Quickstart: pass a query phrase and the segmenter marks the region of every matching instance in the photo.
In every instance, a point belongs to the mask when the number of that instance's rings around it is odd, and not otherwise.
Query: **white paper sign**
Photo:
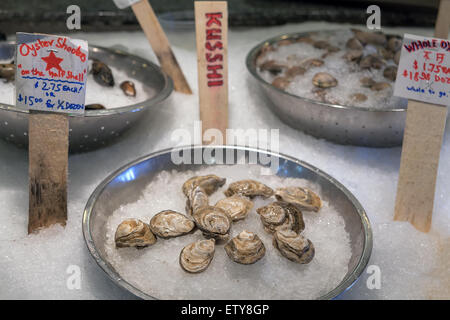
[[[411,99],[433,104],[446,105],[450,105],[450,41],[442,39],[418,36],[405,33],[404,38],[394,91],[395,96]]]
[[[85,92],[88,67],[88,44],[84,41],[71,39],[66,37],[40,34],[17,33],[16,66],[16,106],[33,110],[79,114],[83,114],[85,107]]]

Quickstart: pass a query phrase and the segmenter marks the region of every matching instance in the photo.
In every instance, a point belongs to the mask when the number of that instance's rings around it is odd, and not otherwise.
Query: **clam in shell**
[[[308,239],[290,229],[286,228],[283,228],[276,231],[273,238],[273,245],[283,256],[292,261],[302,264],[306,264],[310,262],[314,257],[315,253],[315,249],[313,243]]]
[[[193,212],[193,218],[197,227],[201,230],[206,238],[213,238],[219,240],[227,240],[229,237],[229,233],[231,226],[232,220],[225,210],[217,207],[211,206],[205,206]]]
[[[312,191],[306,188],[298,187],[287,187],[285,188],[278,188],[275,192],[275,196],[279,201],[283,201],[291,203],[297,207],[301,210],[315,211],[316,213],[322,206],[322,202],[319,196]]]
[[[273,194],[273,190],[269,187],[257,181],[253,180],[239,180],[241,181],[234,182],[230,184],[228,189],[223,193],[228,197],[236,194],[239,195],[246,196],[252,198],[258,196],[265,198],[270,198]]]
[[[169,238],[181,236],[190,233],[195,227],[195,223],[190,219],[186,216],[178,212],[170,210],[166,210],[159,213],[152,217],[150,221],[150,228],[153,233],[157,236],[163,238]]]
[[[207,240],[202,240],[192,243],[188,245],[183,248],[180,254],[179,261],[181,267],[186,271],[190,273],[199,273],[207,269],[211,262],[214,256],[215,248],[215,239],[209,239]]]
[[[328,88],[337,86],[338,82],[333,76],[327,73],[323,72],[318,72],[320,73],[315,74],[312,80],[312,83],[317,87],[324,88]]]
[[[157,239],[150,229],[149,225],[137,219],[128,219],[120,223],[116,231],[115,235],[115,239],[116,247],[120,248],[123,247],[131,247],[142,248],[154,244],[157,240]]]
[[[274,233],[277,229],[282,228],[288,228],[293,230],[296,232],[300,232],[304,230],[305,226],[302,213],[297,207],[292,204],[285,202],[281,201],[277,201],[270,204],[257,209],[257,212],[260,216],[261,222],[263,223],[265,231],[269,233]]]
[[[215,192],[215,191],[226,183],[226,178],[221,178],[215,175],[211,174],[212,175],[199,176],[195,176],[189,179],[183,184],[182,189],[183,193],[188,197],[193,189],[198,186],[204,189],[204,190],[208,196]]]
[[[234,261],[241,264],[252,264],[256,262],[262,258],[265,254],[266,249],[263,243],[260,239],[255,233],[244,230],[226,244],[224,248],[228,256]]]
[[[245,198],[241,197],[237,195],[233,195],[233,196],[222,199],[217,202],[215,206],[220,208],[227,212],[227,214],[231,217],[232,221],[237,221],[246,218],[249,212],[253,207],[253,202]]]

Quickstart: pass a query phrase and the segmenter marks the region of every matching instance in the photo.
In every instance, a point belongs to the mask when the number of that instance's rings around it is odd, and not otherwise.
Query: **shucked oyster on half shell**
[[[179,261],[182,268],[186,271],[190,273],[198,273],[203,271],[207,269],[211,262],[214,256],[215,248],[215,239],[209,239],[207,240],[203,240],[197,241],[186,246],[182,250],[180,254]]]
[[[256,262],[262,258],[265,254],[266,249],[263,243],[260,239],[255,233],[244,230],[239,234],[227,243],[224,248],[228,256],[234,261],[238,263],[245,264],[252,264]]]
[[[268,198],[272,196],[274,192],[271,188],[257,181],[253,180],[240,180],[230,184],[228,189],[223,193],[228,197],[235,195],[235,194],[245,196],[252,198],[258,196],[260,196],[264,198]]]
[[[192,231],[195,227],[195,223],[190,219],[186,216],[182,214],[175,211],[170,210],[166,210],[159,213],[152,217],[150,221],[150,227],[151,231],[159,237],[164,238],[169,238],[176,237],[187,234]]]
[[[191,189],[191,190],[188,197],[186,201],[186,211],[191,215],[197,210],[202,207],[210,205],[209,204],[209,200],[208,196],[206,192],[202,187],[198,186],[194,187],[196,188]]]
[[[233,221],[241,220],[247,217],[248,213],[253,207],[253,202],[245,198],[241,197],[237,195],[233,195],[233,196],[222,199],[217,202],[215,206],[220,208],[226,211]]]
[[[294,231],[287,228],[281,228],[275,232],[273,239],[273,244],[276,249],[278,249],[283,256],[292,261],[302,264],[306,264],[310,262],[313,258],[315,254],[315,249],[313,243],[308,239],[299,234]]]
[[[192,190],[198,186],[204,189],[204,190],[208,196],[215,192],[215,191],[226,183],[226,178],[221,178],[215,175],[211,174],[212,175],[199,176],[195,176],[187,180],[182,186],[182,190],[186,197],[189,197]]]
[[[257,213],[259,214],[265,230],[269,233],[274,233],[277,229],[282,228],[288,228],[298,233],[304,230],[305,226],[302,213],[295,205],[285,202],[281,201],[277,201],[270,204],[257,209]]]
[[[229,236],[229,233],[232,221],[231,217],[222,209],[217,207],[211,206],[205,206],[193,212],[193,215],[192,215],[197,226],[203,233],[206,238],[213,238],[219,240],[227,240]]]
[[[150,228],[149,225],[137,219],[128,219],[120,223],[116,231],[115,235],[115,239],[116,247],[135,247],[140,248],[148,246],[154,244],[157,240]]]
[[[319,196],[312,191],[306,188],[298,187],[287,187],[285,188],[279,188],[275,190],[275,196],[279,201],[283,201],[291,203],[298,207],[301,210],[315,211],[316,213],[322,206],[322,202]]]

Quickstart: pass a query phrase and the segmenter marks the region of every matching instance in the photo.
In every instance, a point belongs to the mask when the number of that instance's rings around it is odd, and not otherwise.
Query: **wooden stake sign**
[[[216,129],[221,131],[223,139],[226,140],[226,131],[228,124],[228,77],[227,40],[228,22],[227,1],[195,1],[195,8],[196,38],[197,51],[200,116],[202,123],[203,134],[207,129]],[[204,141],[205,144],[210,141]]]
[[[429,232],[431,225],[439,158],[447,116],[447,107],[450,103],[450,43],[447,39],[450,25],[450,0],[441,0],[435,31],[435,37],[440,39],[417,37],[405,35],[401,58],[399,65],[394,95],[406,97],[413,100],[409,100],[408,105],[396,199],[394,220],[403,221],[409,221],[414,227],[423,232]]]
[[[118,8],[122,9],[131,6],[134,13],[151,46],[155,53],[161,65],[161,68],[173,79],[175,90],[187,94],[193,94],[171,48],[168,40],[148,0],[114,0],[114,2]]]
[[[67,188],[69,133],[68,113],[84,115],[85,90],[87,74],[88,47],[86,42],[57,36],[38,34],[17,33],[16,68],[16,106],[30,110],[29,121],[29,217],[28,232],[31,233],[41,228],[57,223],[65,225],[67,218]]]

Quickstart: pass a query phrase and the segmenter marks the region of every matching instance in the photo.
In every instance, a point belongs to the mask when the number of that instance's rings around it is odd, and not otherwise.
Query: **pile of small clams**
[[[264,230],[273,236],[273,245],[285,258],[300,264],[307,264],[313,259],[315,252],[314,244],[302,235],[305,225],[303,218],[303,211],[318,212],[323,205],[319,196],[309,189],[300,187],[291,187],[279,188],[275,190],[255,180],[242,180],[231,183],[224,192],[226,197],[218,201],[213,205],[209,203],[209,196],[226,184],[226,179],[212,174],[201,176],[195,176],[187,180],[182,187],[182,191],[186,198],[186,214],[170,210],[161,211],[151,218],[148,224],[138,219],[127,219],[118,226],[115,235],[116,248],[127,247],[143,248],[155,244],[158,238],[165,239],[182,236],[193,232],[197,229],[202,232],[204,239],[189,244],[182,249],[179,258],[179,263],[183,270],[190,273],[198,273],[207,269],[213,259],[216,245],[223,243],[225,252],[232,261],[246,265],[253,264],[265,256],[266,247],[257,234],[247,230],[242,230],[235,238],[230,239],[230,231],[234,221],[245,219],[253,208],[253,198],[260,197],[267,199],[275,197],[273,202],[256,210],[264,227]]]
[[[285,91],[295,77],[302,76],[309,70],[323,65],[327,56],[338,55],[349,64],[349,69],[355,72],[365,70],[383,70],[384,81],[376,81],[370,77],[364,77],[360,79],[361,88],[369,88],[376,93],[391,87],[396,78],[402,43],[401,37],[395,36],[388,36],[380,32],[370,32],[352,29],[353,36],[346,41],[345,46],[337,47],[324,40],[315,40],[313,34],[297,38],[290,38],[282,40],[273,45],[264,46],[256,60],[259,71],[271,73],[273,86]],[[317,57],[311,57],[300,60],[295,54],[287,57],[286,61],[278,61],[266,58],[267,53],[276,51],[280,47],[296,43],[305,43],[317,49],[321,49],[325,52]],[[318,72],[314,74],[311,80],[314,86],[311,92],[318,101],[330,103],[339,103],[341,102],[327,99],[328,89],[340,86],[336,75],[330,72]],[[352,102],[363,102],[368,99],[367,95],[360,92],[356,89],[355,93],[348,97]]]

